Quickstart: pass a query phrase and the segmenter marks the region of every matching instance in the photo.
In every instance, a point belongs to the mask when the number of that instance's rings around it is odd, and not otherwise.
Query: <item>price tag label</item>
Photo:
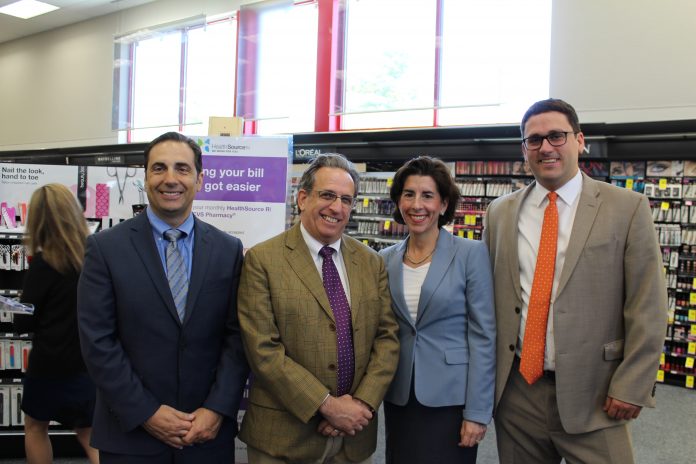
[[[688,343],[687,352],[688,354],[692,354],[696,355],[696,342],[690,342]]]
[[[657,373],[656,380],[659,382],[664,382],[664,371],[662,370],[658,370]]]
[[[685,361],[685,367],[688,368],[693,368],[694,366],[694,359],[695,358],[687,357]]]
[[[362,242],[363,244],[368,245],[369,245],[369,241],[367,239],[363,239]]]
[[[689,294],[689,301],[691,305],[695,305],[696,303],[696,293],[693,293],[693,292]]]
[[[387,187],[391,187],[393,183],[393,178],[388,178],[387,181]],[[665,180],[665,187],[666,185],[666,178]]]
[[[665,190],[667,187],[667,179],[665,178],[661,178],[659,181],[659,183],[658,188],[661,190]]]
[[[384,230],[389,230],[391,225],[391,221],[390,220],[386,220],[384,224]],[[696,294],[691,294],[694,295],[695,295],[696,298]]]
[[[660,364],[662,367],[665,363],[665,353],[661,353],[660,358]]]
[[[633,189],[634,181],[635,180],[628,178],[630,179],[626,179],[626,183],[625,188],[631,190]]]
[[[467,233],[467,238],[473,240],[474,238],[474,232],[473,230],[469,230]],[[695,327],[696,327],[696,326],[692,326]]]
[[[693,277],[692,285],[692,289],[696,289],[696,276],[694,279]]]
[[[363,201],[363,205],[364,207],[368,207],[369,205],[369,198],[364,198]]]
[[[692,337],[696,337],[696,325],[691,325],[690,336]]]
[[[661,209],[664,210],[669,210],[670,208],[670,203],[668,202],[661,202]]]
[[[694,376],[690,375],[689,374],[686,378],[685,384],[686,388],[693,389],[694,387]]]
[[[696,309],[691,309],[688,311],[688,315],[689,321],[696,322]]]
[[[464,231],[463,229],[459,229],[458,232],[458,237],[459,237],[463,238],[464,236]]]

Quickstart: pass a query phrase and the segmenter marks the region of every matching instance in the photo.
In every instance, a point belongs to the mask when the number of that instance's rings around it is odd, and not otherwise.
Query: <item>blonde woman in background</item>
[[[20,301],[33,304],[35,309],[32,316],[16,315],[14,322],[16,332],[33,332],[33,344],[24,381],[24,390],[21,407],[25,414],[25,449],[28,464],[52,463],[53,453],[48,431],[49,422],[54,420],[74,430],[91,463],[98,463],[98,452],[89,445],[95,397],[95,388],[87,373],[80,351],[76,313],[77,285],[82,266],[88,229],[80,208],[74,196],[64,185],[54,183],[42,186],[33,193],[30,201],[26,231],[26,247],[31,259]]]

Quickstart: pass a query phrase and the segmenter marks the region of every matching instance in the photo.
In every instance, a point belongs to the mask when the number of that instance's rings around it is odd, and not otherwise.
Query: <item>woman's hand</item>
[[[487,426],[479,423],[465,420],[463,420],[460,432],[460,441],[457,446],[464,447],[472,447],[478,445],[483,439],[487,430]]]

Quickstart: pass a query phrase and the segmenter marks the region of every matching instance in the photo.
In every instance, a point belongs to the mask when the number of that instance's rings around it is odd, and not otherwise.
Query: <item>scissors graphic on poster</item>
[[[116,179],[116,181],[119,193],[118,202],[119,204],[123,204],[124,200],[124,193],[126,186],[128,178],[135,177],[136,173],[137,173],[136,168],[132,167],[121,168],[115,167],[107,167],[107,175]],[[121,171],[122,174],[119,173],[119,169],[124,170],[125,168],[125,172]],[[123,175],[123,179],[121,182],[121,175]]]

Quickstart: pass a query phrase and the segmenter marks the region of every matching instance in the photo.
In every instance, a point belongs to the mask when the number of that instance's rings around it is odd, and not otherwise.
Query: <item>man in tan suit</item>
[[[578,158],[585,146],[575,109],[562,100],[549,99],[533,104],[522,119],[523,155],[536,180],[528,187],[494,201],[487,210],[484,239],[489,247],[494,273],[497,328],[496,432],[501,463],[559,463],[563,457],[567,462],[598,463],[633,463],[633,455],[628,424],[645,406],[654,407],[654,384],[665,332],[667,299],[661,257],[647,197],[588,178],[578,170]],[[550,263],[537,259],[549,245],[540,240],[547,221],[546,208],[555,203],[557,211],[549,215],[548,223],[556,225],[555,262],[551,261],[544,316],[540,320],[536,308],[545,287],[541,278]],[[529,375],[526,367],[536,364],[530,359],[535,341],[541,341],[536,375]]]
[[[297,198],[301,222],[283,233],[250,249],[246,255],[241,278],[238,303],[240,324],[245,347],[254,376],[248,406],[239,437],[247,444],[250,464],[295,463],[338,463],[369,462],[376,446],[377,422],[375,415],[395,372],[398,359],[398,327],[392,312],[387,276],[382,259],[371,249],[343,234],[357,195],[359,178],[351,163],[340,155],[319,155],[305,172],[300,182]]]

